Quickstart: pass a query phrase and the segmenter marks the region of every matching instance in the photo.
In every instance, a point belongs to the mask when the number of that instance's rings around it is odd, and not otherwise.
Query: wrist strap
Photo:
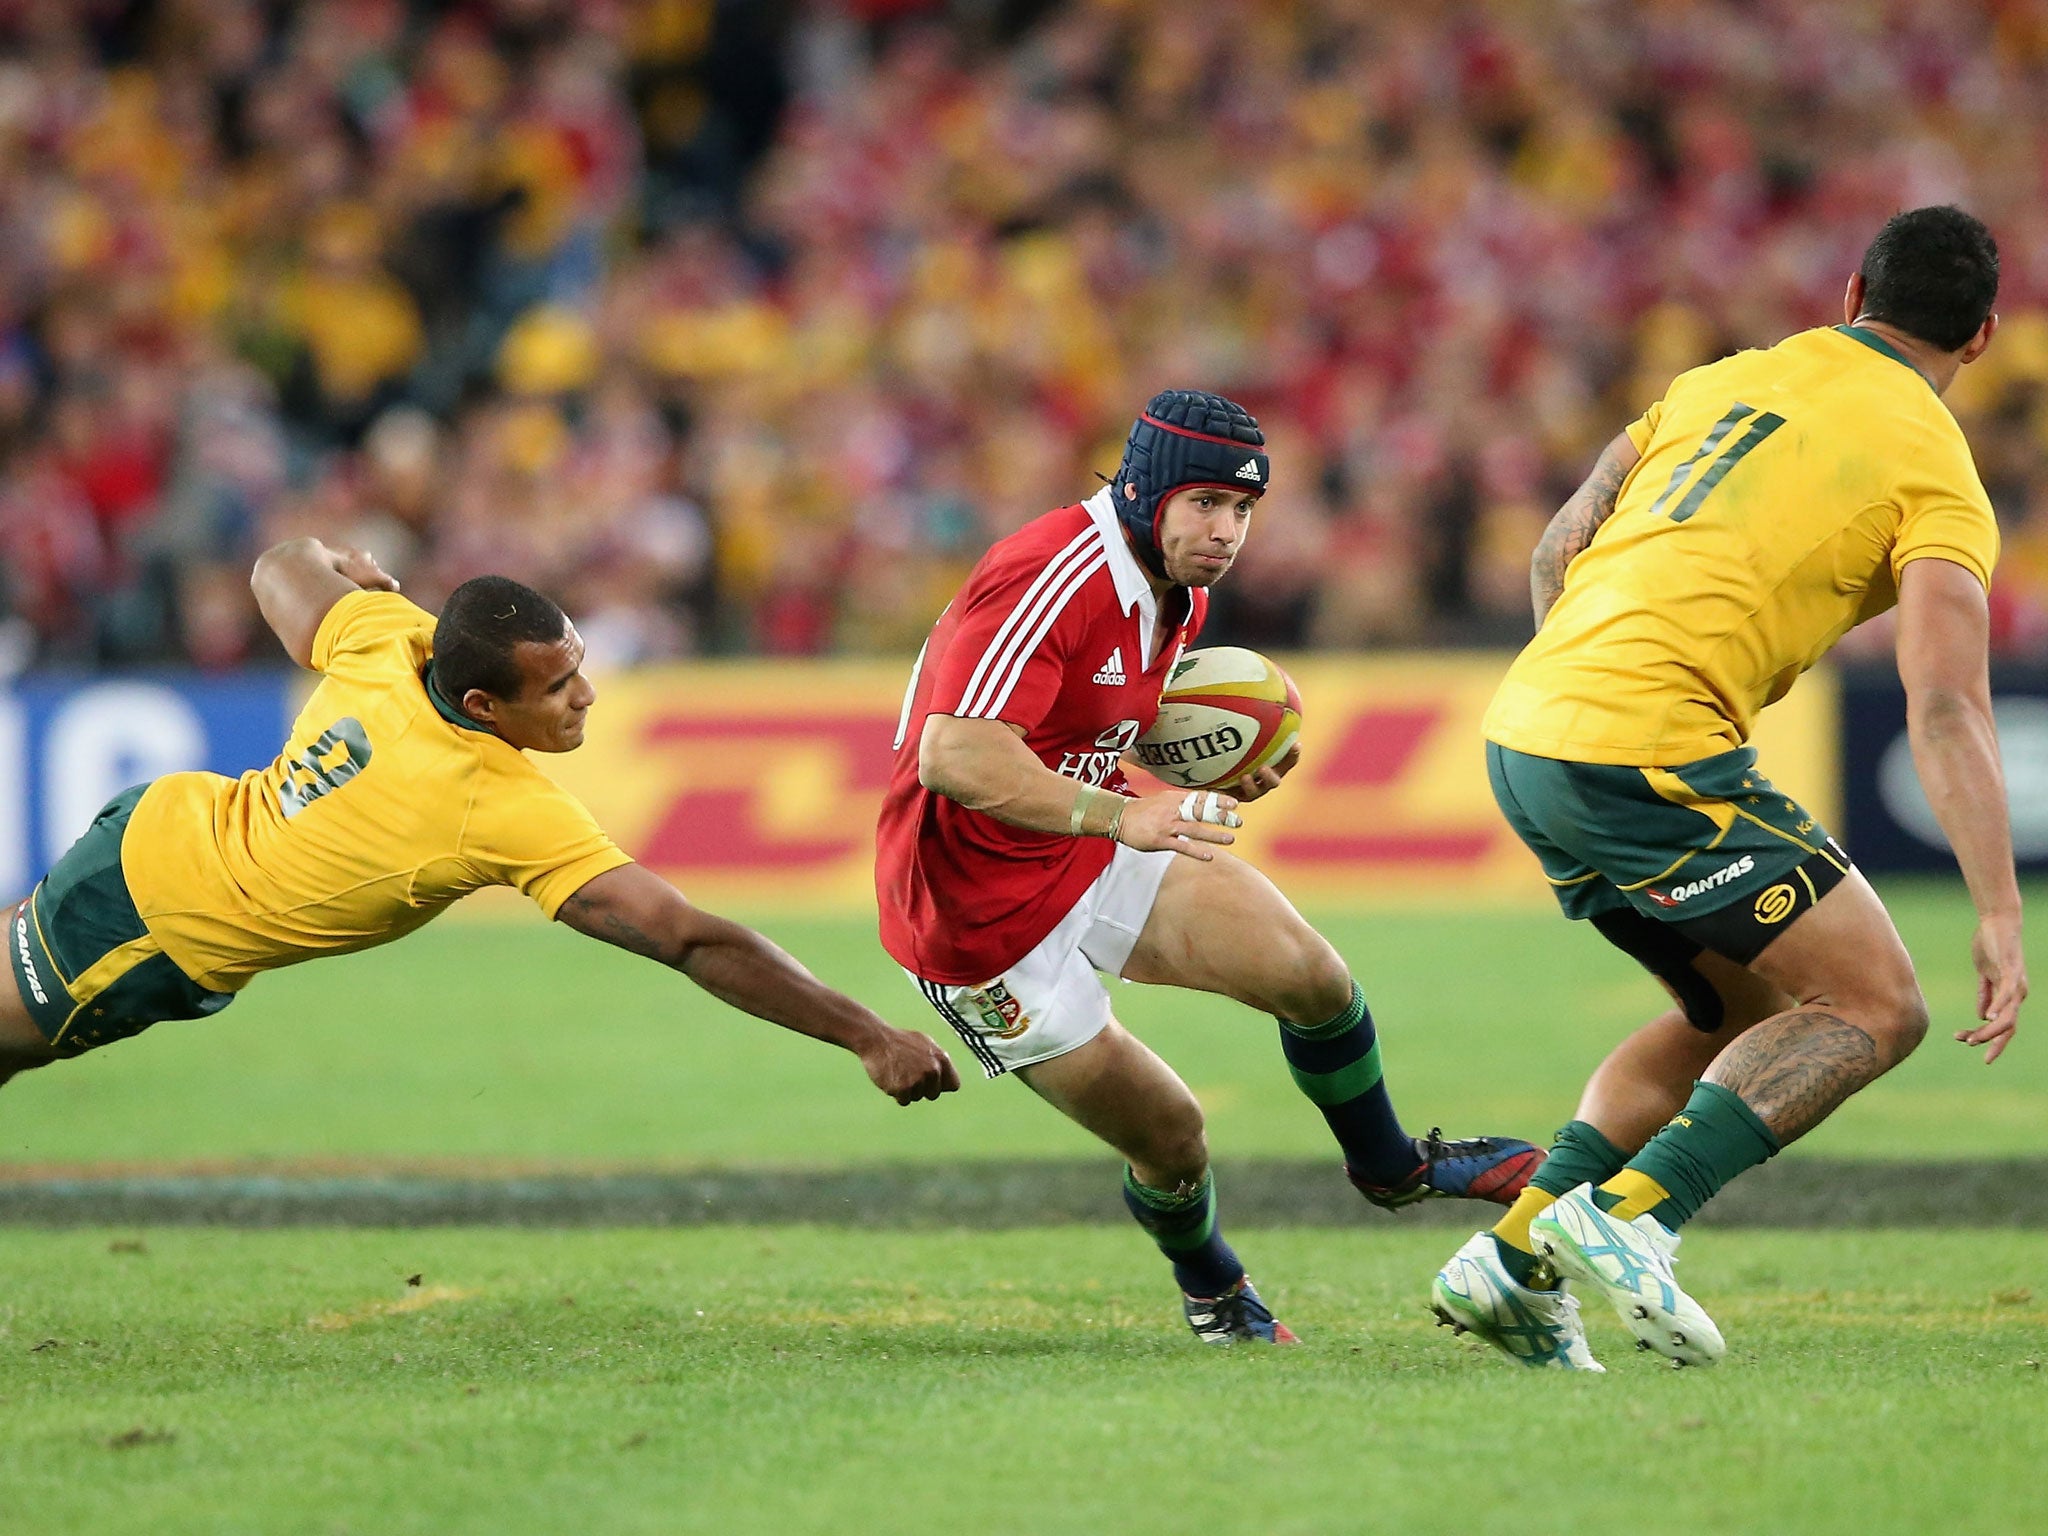
[[[1094,792],[1089,786],[1078,786],[1070,811],[1069,828],[1069,835],[1077,837],[1083,835],[1083,828],[1087,813],[1093,802]]]
[[[1086,785],[1079,787],[1070,813],[1069,832],[1072,836],[1094,835],[1116,840],[1124,811],[1130,797]],[[1108,826],[1090,829],[1087,824],[1091,815],[1105,800],[1114,802]]]

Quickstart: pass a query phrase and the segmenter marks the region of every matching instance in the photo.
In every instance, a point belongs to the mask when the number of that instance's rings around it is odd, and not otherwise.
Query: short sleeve
[[[1640,456],[1646,453],[1664,410],[1664,400],[1659,400],[1651,405],[1643,414],[1626,426],[1625,433]]]
[[[1074,546],[1043,565],[1028,562],[991,580],[976,579],[961,600],[965,605],[935,673],[927,713],[1002,720],[1028,731],[1044,720],[1059,692],[1071,659],[1076,623],[1084,609],[1075,599],[1106,563],[1092,534],[1082,550]]]
[[[605,833],[581,802],[530,767],[528,773],[496,779],[480,793],[464,833],[462,854],[492,882],[515,888],[535,901],[551,920],[565,901],[592,878],[634,861]]]
[[[373,649],[401,636],[423,630],[430,636],[436,622],[434,616],[397,593],[363,590],[344,595],[328,610],[316,632],[311,654],[312,668],[325,673],[339,657]]]
[[[1896,492],[1901,514],[1899,532],[1892,549],[1891,566],[1895,580],[1912,561],[1925,558],[1944,558],[1971,571],[1988,590],[2000,550],[2000,537],[1994,513],[1959,428],[1949,419],[1928,444],[1905,461],[1913,467],[1902,475]]]

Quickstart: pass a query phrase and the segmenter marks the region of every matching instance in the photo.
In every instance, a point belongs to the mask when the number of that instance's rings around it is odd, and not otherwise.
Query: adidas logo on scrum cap
[[[1251,481],[1257,483],[1262,480],[1258,463],[1255,459],[1248,459],[1245,463],[1236,473],[1235,478]]]

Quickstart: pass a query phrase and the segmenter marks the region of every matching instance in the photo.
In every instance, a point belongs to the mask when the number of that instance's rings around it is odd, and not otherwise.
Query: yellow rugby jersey
[[[1562,596],[1501,683],[1484,721],[1484,735],[1502,746],[1540,756],[1601,764],[1669,767],[1746,743],[1758,710],[1781,697],[1849,628],[1896,605],[1900,572],[1913,560],[1936,556],[1964,566],[1988,585],[2000,546],[1995,519],[1961,430],[1925,378],[1874,332],[1838,326],[1799,333],[1770,349],[1748,351],[1683,374],[1627,432],[1643,456],[1623,483],[1612,515],[1568,568]]]
[[[465,894],[489,885],[510,885],[532,897],[549,917],[588,879],[630,862],[580,803],[502,739],[440,710],[421,680],[430,657],[434,617],[397,594],[365,591],[344,596],[324,618],[313,645],[312,665],[325,675],[295,722],[285,750],[271,766],[231,779],[198,771],[155,780],[135,808],[122,845],[123,873],[142,919],[170,959],[203,987],[234,992],[258,973],[310,958],[368,948],[412,932]]]

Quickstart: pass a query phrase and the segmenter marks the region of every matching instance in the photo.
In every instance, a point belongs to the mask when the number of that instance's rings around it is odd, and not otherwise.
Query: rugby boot
[[[1605,1372],[1590,1352],[1576,1298],[1563,1289],[1534,1290],[1515,1282],[1500,1259],[1497,1239],[1489,1232],[1479,1232],[1466,1242],[1438,1273],[1432,1285],[1432,1310],[1441,1325],[1450,1326],[1456,1334],[1471,1334],[1526,1367]]]
[[[1725,1352],[1724,1340],[1714,1322],[1675,1281],[1674,1261],[1680,1238],[1646,1212],[1629,1222],[1618,1221],[1595,1203],[1591,1184],[1580,1185],[1536,1217],[1530,1228],[1533,1247],[1563,1277],[1599,1289],[1637,1340],[1637,1348],[1658,1353],[1677,1366],[1715,1364]]]
[[[1244,1277],[1225,1295],[1207,1298],[1184,1294],[1184,1311],[1187,1322],[1197,1338],[1206,1344],[1227,1347],[1241,1340],[1279,1345],[1299,1343],[1297,1336],[1275,1318],[1258,1295],[1248,1277]]]
[[[1446,1141],[1436,1127],[1425,1138],[1412,1138],[1419,1162],[1413,1171],[1393,1186],[1370,1183],[1347,1165],[1346,1173],[1354,1187],[1371,1203],[1393,1210],[1431,1197],[1482,1199],[1505,1206],[1512,1205],[1546,1157],[1544,1150],[1526,1141],[1502,1137],[1484,1137]]]

